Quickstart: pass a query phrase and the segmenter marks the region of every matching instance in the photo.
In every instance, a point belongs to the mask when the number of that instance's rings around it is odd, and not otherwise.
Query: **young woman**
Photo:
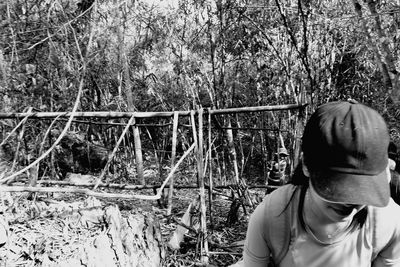
[[[389,182],[388,154],[389,134],[384,120],[375,110],[354,101],[334,102],[320,106],[311,117],[306,126],[302,142],[303,159],[292,180],[293,184],[282,186],[267,196],[252,214],[248,227],[244,251],[243,266],[250,267],[274,265],[283,267],[296,266],[312,267],[317,266],[331,267],[344,266],[400,266],[400,208],[390,197]]]

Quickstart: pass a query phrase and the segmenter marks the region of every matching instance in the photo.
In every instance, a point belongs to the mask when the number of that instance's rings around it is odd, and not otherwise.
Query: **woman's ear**
[[[310,173],[307,166],[306,165],[304,160],[304,156],[302,153],[301,157],[302,165],[302,169],[303,173],[306,177],[310,177]]]

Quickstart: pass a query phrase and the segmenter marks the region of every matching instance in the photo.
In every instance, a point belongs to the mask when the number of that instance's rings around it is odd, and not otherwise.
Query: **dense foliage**
[[[351,97],[373,104],[386,102],[385,97],[389,89],[386,85],[374,53],[383,42],[387,43],[393,58],[397,60],[398,46],[399,7],[392,1],[368,1],[377,3],[378,18],[373,16],[366,5],[362,7],[362,17],[358,17],[353,4],[348,1],[209,1],[172,1],[169,5],[162,0],[159,5],[145,1],[93,1],[89,0],[27,1],[14,0],[3,2],[0,6],[1,18],[1,66],[3,99],[3,110],[19,111],[29,106],[45,111],[64,111],[69,109],[74,98],[84,62],[89,66],[85,77],[85,94],[81,104],[81,110],[124,110],[130,100],[136,110],[145,111],[180,109],[184,110],[198,106],[208,107],[249,106],[264,104],[293,103],[303,91],[308,95],[308,99],[318,104],[328,100]],[[378,51],[382,57],[386,56],[383,51]]]
[[[393,136],[399,136],[398,86],[399,14],[400,9],[396,1],[262,0],[179,0],[174,1],[51,0],[9,0],[0,2],[0,48],[1,98],[0,111],[5,112],[21,112],[30,107],[35,111],[71,111],[81,80],[85,82],[79,111],[163,111],[196,109],[200,107],[224,108],[309,102],[309,109],[327,101],[353,98],[377,108],[388,120]],[[297,113],[256,114],[216,118],[215,127],[220,130],[227,125],[239,127],[292,129],[296,122]],[[290,132],[283,137],[291,144],[296,135]],[[255,142],[253,133],[240,133],[245,137]],[[273,132],[266,135],[267,139],[276,139],[277,135]],[[153,136],[165,134],[152,132]]]

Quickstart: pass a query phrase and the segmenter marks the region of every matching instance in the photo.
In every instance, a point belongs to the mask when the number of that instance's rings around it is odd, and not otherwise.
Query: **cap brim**
[[[320,196],[328,201],[358,205],[370,205],[378,207],[384,207],[389,203],[390,195],[390,188],[387,176],[388,174],[386,170],[375,176],[344,173],[324,171],[318,179],[318,181],[311,179],[313,187]]]

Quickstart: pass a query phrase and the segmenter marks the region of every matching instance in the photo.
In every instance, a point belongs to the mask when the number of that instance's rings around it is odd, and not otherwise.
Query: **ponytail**
[[[292,176],[290,183],[294,185],[301,186],[308,186],[309,181],[309,177],[306,176],[303,172],[302,161],[300,161],[296,167]]]

